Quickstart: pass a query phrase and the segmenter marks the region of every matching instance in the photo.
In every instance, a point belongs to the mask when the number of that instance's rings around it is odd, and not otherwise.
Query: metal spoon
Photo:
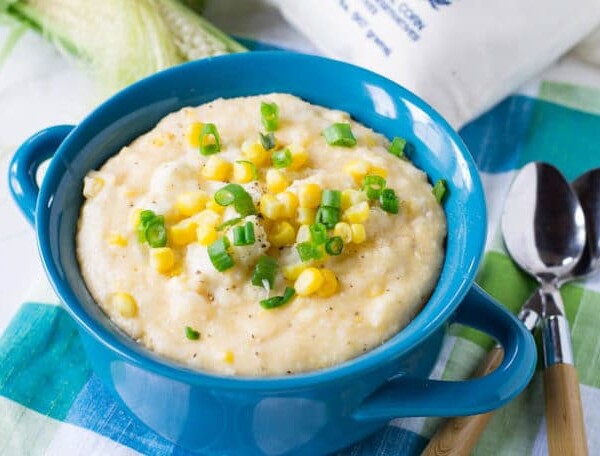
[[[585,211],[590,240],[586,244],[586,251],[582,253],[585,233],[581,233],[583,225],[581,211],[567,183],[557,170],[545,164],[530,164],[520,172],[511,188],[502,222],[503,234],[511,238],[514,251],[515,239],[521,230],[521,236],[528,236],[532,245],[541,245],[544,253],[536,266],[548,267],[562,283],[592,272],[600,265],[600,169],[588,172],[575,181],[574,187]],[[423,453],[428,456],[445,454],[460,455],[469,455],[494,413],[449,419],[436,433]],[[530,330],[534,330],[542,317],[544,297],[539,288],[522,307],[519,317]],[[485,375],[491,372],[501,363],[503,356],[502,347],[496,346],[488,355],[475,375]],[[548,229],[559,221],[568,221],[560,226],[562,230],[548,234]],[[574,390],[579,394],[579,385],[575,377]],[[585,442],[585,434],[577,440]],[[547,204],[548,199],[555,204]],[[542,230],[535,230],[534,225]],[[580,428],[583,433],[583,423]]]

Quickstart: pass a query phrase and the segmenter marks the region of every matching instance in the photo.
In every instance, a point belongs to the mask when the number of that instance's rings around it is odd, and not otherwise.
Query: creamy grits
[[[310,371],[336,365],[377,347],[406,326],[428,299],[438,279],[444,258],[446,222],[442,205],[443,181],[433,189],[426,175],[401,154],[406,142],[399,138],[392,142],[353,120],[346,113],[313,105],[285,93],[217,100],[197,107],[188,107],[164,117],[154,129],[133,141],[96,171],[88,172],[83,185],[84,198],[76,239],[78,259],[85,283],[95,300],[116,325],[142,345],[164,357],[202,371],[241,376],[275,376]]]

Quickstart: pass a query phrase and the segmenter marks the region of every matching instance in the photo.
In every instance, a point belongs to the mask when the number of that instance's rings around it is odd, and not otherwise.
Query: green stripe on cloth
[[[32,303],[26,303],[19,310],[0,339],[0,395],[41,413],[60,420],[64,418],[77,395],[91,374],[81,343],[73,322],[64,310],[58,306]]]
[[[600,89],[596,88],[580,86],[562,82],[547,81],[543,81],[540,86],[539,93],[539,98],[548,101],[572,108],[596,114],[600,114]]]

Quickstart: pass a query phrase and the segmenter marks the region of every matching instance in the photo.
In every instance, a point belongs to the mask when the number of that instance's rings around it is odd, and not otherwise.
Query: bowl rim
[[[396,82],[364,68],[344,62],[323,57],[286,51],[261,51],[217,56],[186,63],[153,74],[123,89],[92,110],[69,134],[62,143],[51,160],[40,188],[36,209],[36,232],[41,259],[52,286],[70,315],[85,332],[106,348],[131,364],[159,375],[179,380],[189,384],[228,390],[275,391],[286,389],[304,389],[313,385],[319,385],[365,374],[403,355],[429,337],[447,321],[471,287],[484,250],[486,234],[487,217],[483,190],[476,166],[466,146],[458,134],[440,114],[423,100]],[[94,122],[94,118],[113,105],[118,104],[132,92],[146,88],[195,67],[209,67],[217,62],[221,64],[242,65],[250,60],[272,59],[293,61],[300,68],[305,64],[338,66],[341,71],[350,71],[393,90],[400,98],[409,102],[423,111],[437,124],[456,146],[469,172],[473,186],[471,191],[478,195],[479,215],[482,221],[481,228],[470,241],[470,249],[476,253],[466,267],[453,296],[444,297],[446,302],[440,312],[417,329],[405,334],[409,324],[382,344],[364,353],[338,364],[322,369],[282,376],[257,377],[228,375],[195,370],[156,354],[142,346],[140,351],[132,350],[106,329],[80,305],[67,280],[61,277],[59,270],[54,265],[49,237],[49,222],[52,196],[64,173],[61,169],[63,151],[68,148],[78,132]],[[407,336],[394,341],[397,335],[403,333]],[[422,310],[410,322],[416,321]],[[73,300],[79,304],[72,306]]]

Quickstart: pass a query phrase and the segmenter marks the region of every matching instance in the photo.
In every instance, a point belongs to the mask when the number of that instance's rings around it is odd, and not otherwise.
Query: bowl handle
[[[39,188],[36,178],[36,174],[39,167],[44,161],[53,156],[60,145],[75,126],[69,125],[60,125],[47,128],[36,133],[25,141],[13,156],[9,169],[9,186],[14,199],[21,210],[31,225],[35,225],[35,211]]]
[[[505,355],[502,362],[495,371],[486,376],[462,381],[444,381],[400,376],[390,380],[368,397],[354,414],[354,418],[361,421],[372,421],[387,420],[399,417],[450,416],[462,416],[478,414],[499,408],[523,390],[533,375],[537,356],[533,337],[520,321],[498,304],[477,285],[474,284],[452,318],[452,323],[458,323],[478,329],[494,337],[503,346]]]

